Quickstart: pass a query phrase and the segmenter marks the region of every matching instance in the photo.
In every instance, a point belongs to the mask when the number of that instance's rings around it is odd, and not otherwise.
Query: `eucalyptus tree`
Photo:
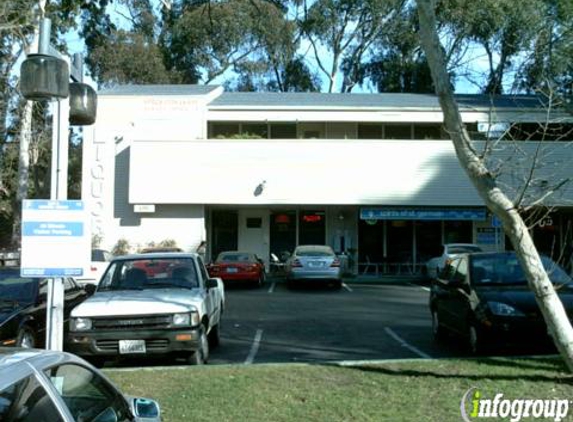
[[[570,102],[573,95],[573,66],[570,61],[573,56],[573,3],[569,0],[543,0],[543,7],[539,9],[537,14],[541,19],[542,24],[536,30],[530,51],[526,52],[524,62],[519,71],[516,85],[518,89],[523,89],[529,92],[535,92],[541,88],[553,91]]]
[[[325,0],[317,1],[303,0],[299,6],[300,10],[298,20],[300,30],[312,52],[313,60],[327,82],[327,92],[351,92],[361,79],[364,61],[367,61],[374,47],[374,43],[382,37],[390,22],[399,16],[399,12],[407,1],[399,0]],[[344,62],[344,71],[340,82],[342,66]]]
[[[296,48],[293,48],[295,28],[293,23],[285,19],[285,9],[277,2],[261,0],[228,0],[213,2],[192,2],[188,5],[182,4],[176,12],[176,17],[170,26],[170,36],[166,37],[172,66],[185,73],[192,66],[195,75],[204,83],[209,83],[224,76],[228,79],[232,72],[244,80],[259,77],[278,77],[295,58]],[[284,85],[284,77],[275,81],[279,89]],[[188,68],[181,69],[181,63]]]
[[[370,59],[364,65],[364,70],[361,76],[364,80],[368,79],[371,84],[375,86],[378,92],[428,93],[433,91],[433,87],[431,77],[425,56],[420,46],[417,33],[418,25],[417,11],[411,4],[398,12],[398,18],[391,21],[380,39],[375,42],[375,48]],[[347,65],[345,61],[343,68]]]
[[[486,75],[485,80],[480,87],[483,93],[492,94],[500,94],[504,92],[504,84],[511,86],[511,77],[510,72],[515,72],[520,61],[522,53],[529,49],[540,28],[544,26],[543,13],[545,7],[544,0],[521,0],[517,3],[513,0],[481,0],[477,2],[470,0],[439,0],[438,17],[440,26],[450,28],[449,36],[458,42],[457,48],[470,49],[472,55],[480,55],[482,50],[486,60]],[[477,78],[481,78],[482,70],[474,68],[469,71],[478,72]]]
[[[466,172],[485,204],[502,222],[505,233],[509,238],[515,250],[529,285],[535,296],[556,345],[568,368],[573,372],[573,331],[567,315],[543,266],[528,228],[521,215],[522,205],[519,198],[510,198],[504,190],[496,172],[489,164],[486,154],[482,153],[471,139],[461,117],[450,82],[443,48],[441,44],[437,28],[435,10],[435,0],[417,0],[420,23],[420,41],[427,57],[436,91],[444,116],[444,124],[452,139],[455,151],[461,166]],[[552,182],[553,189],[544,188],[538,200],[544,200],[556,191],[567,179]],[[526,205],[536,205],[534,202]]]

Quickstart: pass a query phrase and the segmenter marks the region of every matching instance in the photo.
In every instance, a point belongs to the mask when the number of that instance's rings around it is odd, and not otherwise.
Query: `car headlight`
[[[70,331],[86,331],[91,329],[92,327],[92,320],[89,318],[77,317],[79,318],[71,318],[70,323]]]
[[[191,321],[191,315],[188,313],[185,313],[181,314],[174,314],[173,317],[172,324],[175,326],[186,326],[190,325]]]
[[[512,306],[501,302],[488,301],[488,306],[493,315],[500,316],[524,316],[523,313]]]
[[[194,326],[199,325],[200,321],[198,312],[194,311],[188,313],[184,313],[174,314],[172,320],[172,326]]]

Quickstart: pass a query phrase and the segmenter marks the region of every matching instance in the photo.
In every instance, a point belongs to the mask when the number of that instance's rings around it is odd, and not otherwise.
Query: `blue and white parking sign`
[[[88,232],[87,215],[83,201],[75,200],[24,200],[22,208],[22,225],[21,276],[26,277],[55,277],[82,276],[85,268],[90,260],[90,236]]]

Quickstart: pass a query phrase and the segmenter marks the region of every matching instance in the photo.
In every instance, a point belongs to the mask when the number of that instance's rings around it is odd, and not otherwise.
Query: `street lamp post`
[[[42,19],[40,26],[38,53],[29,55],[22,65],[20,79],[20,91],[27,100],[37,101],[44,100],[52,101],[53,121],[51,171],[51,185],[50,200],[67,200],[68,150],[69,125],[87,125],[95,122],[97,96],[92,88],[82,83],[83,75],[81,56],[76,55],[72,63],[50,45],[51,20]],[[63,278],[50,278],[48,282],[46,330],[46,348],[52,350],[63,350],[63,319],[64,295]],[[70,84],[70,75],[74,82]]]

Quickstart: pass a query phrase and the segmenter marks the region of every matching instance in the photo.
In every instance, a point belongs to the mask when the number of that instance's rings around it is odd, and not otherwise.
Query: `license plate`
[[[119,340],[119,353],[122,354],[146,353],[146,348],[144,340]]]
[[[230,273],[237,273],[238,271],[238,269],[234,267],[229,267],[228,269],[227,267],[227,272]]]
[[[323,263],[319,261],[309,261],[309,266],[313,268],[319,268],[323,266]]]

